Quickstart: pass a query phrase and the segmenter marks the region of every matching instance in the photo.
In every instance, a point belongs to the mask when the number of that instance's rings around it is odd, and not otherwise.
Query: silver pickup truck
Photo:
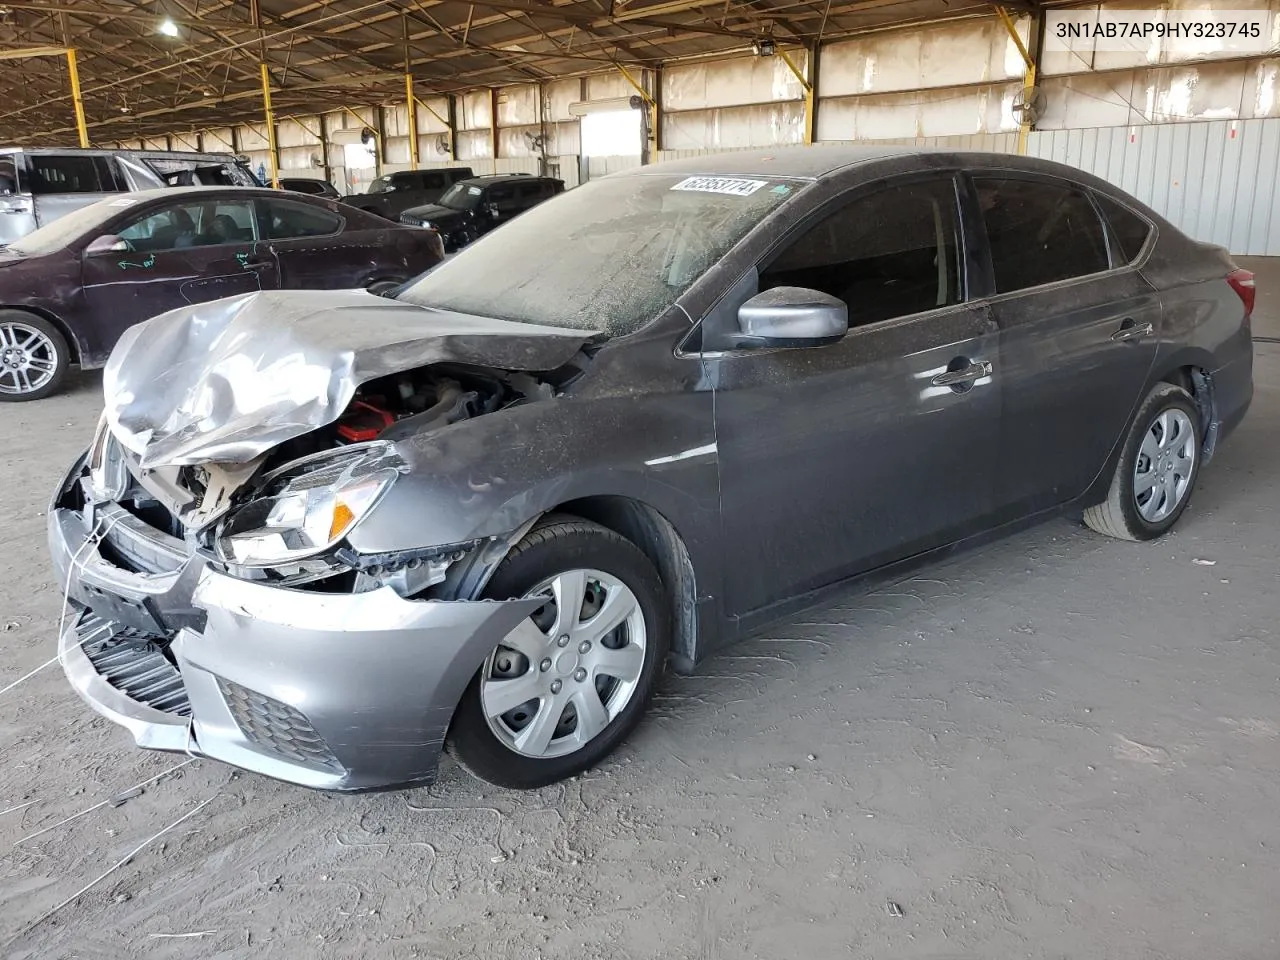
[[[171,186],[221,185],[260,186],[244,158],[230,154],[165,151],[0,147],[0,245],[11,243],[70,212],[115,194]]]

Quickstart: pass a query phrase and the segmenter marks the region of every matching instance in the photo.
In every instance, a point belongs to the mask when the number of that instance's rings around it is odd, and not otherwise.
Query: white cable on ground
[[[70,584],[73,571],[78,567],[82,572],[84,568],[79,562],[81,556],[87,548],[100,542],[121,518],[118,516],[109,518],[109,522],[99,535],[97,531],[97,523],[91,531],[85,541],[71,558],[62,597],[62,605],[57,634],[59,642],[64,628],[69,599]],[[59,660],[57,655],[52,658],[6,686],[0,690],[0,695],[4,694]]]
[[[216,795],[208,798],[166,827],[150,837],[132,851],[101,874],[26,927],[23,932],[29,932],[102,881],[123,866],[129,863],[135,856],[152,843],[204,808],[216,798]]]

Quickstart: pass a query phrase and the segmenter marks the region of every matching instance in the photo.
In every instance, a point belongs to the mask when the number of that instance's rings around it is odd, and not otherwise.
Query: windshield
[[[42,256],[59,250],[86,234],[91,234],[90,240],[104,232],[101,228],[102,224],[138,201],[133,197],[126,195],[99,201],[71,212],[9,245],[6,249],[24,256]]]
[[[634,175],[591,182],[534,207],[444,262],[397,295],[399,300],[475,315],[622,335],[635,331],[666,309],[760,220],[804,183],[756,177],[687,177]]]
[[[462,211],[475,209],[479,204],[482,193],[482,188],[473,184],[459,182],[451,186],[437,201],[439,205]]]
[[[374,194],[386,192],[393,192],[395,188],[391,175],[385,175],[370,182],[367,190],[367,194]]]

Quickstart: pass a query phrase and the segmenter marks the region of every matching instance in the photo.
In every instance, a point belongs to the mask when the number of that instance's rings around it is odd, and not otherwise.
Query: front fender
[[[351,534],[350,545],[362,552],[380,553],[506,536],[542,514],[574,499],[599,496],[622,496],[646,503],[667,518],[684,540],[696,569],[701,555],[710,556],[718,531],[718,466],[710,392],[684,392],[658,395],[555,399],[518,406],[396,443],[397,450],[410,466],[377,507]]]

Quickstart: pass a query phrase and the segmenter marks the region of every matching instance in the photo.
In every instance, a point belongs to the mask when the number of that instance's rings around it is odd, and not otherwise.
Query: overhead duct
[[[374,130],[368,127],[358,128],[353,127],[333,130],[329,133],[330,142],[340,145],[351,145],[362,144],[367,146],[373,144],[376,140],[376,134]]]
[[[631,109],[638,110],[644,108],[644,99],[637,94],[632,96],[595,101],[581,102],[576,102],[568,104],[568,112],[570,116],[581,117],[599,113],[614,112]]]

